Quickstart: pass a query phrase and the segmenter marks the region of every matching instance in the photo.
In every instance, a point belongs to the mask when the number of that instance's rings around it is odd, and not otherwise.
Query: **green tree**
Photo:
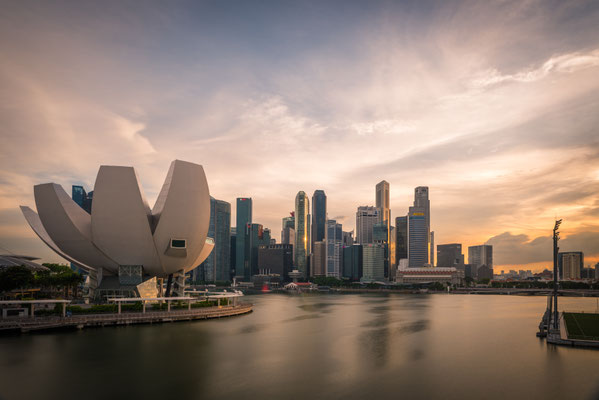
[[[24,266],[12,266],[0,272],[0,291],[10,291],[16,289],[22,289],[27,288],[33,285],[34,281],[34,275],[29,269]]]

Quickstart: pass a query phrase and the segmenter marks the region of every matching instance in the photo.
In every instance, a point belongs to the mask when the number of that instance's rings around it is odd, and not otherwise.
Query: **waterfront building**
[[[326,276],[338,278],[341,278],[342,274],[342,264],[341,266],[342,259],[342,224],[337,223],[336,220],[326,220],[326,233],[325,237],[326,247]]]
[[[258,249],[258,268],[260,274],[264,275],[279,274],[285,281],[289,279],[289,273],[293,268],[293,252],[291,244],[272,244],[270,245],[261,245]]]
[[[379,244],[366,244],[362,246],[362,268],[363,273],[360,281],[366,282],[381,281],[385,279],[384,269],[385,255],[384,245]]]
[[[412,268],[398,269],[396,277],[396,281],[399,283],[422,283],[439,282],[451,285],[459,285],[462,281],[459,271],[455,268],[449,268],[439,267],[435,268],[431,267],[423,267],[421,268]]]
[[[581,279],[581,265],[583,265],[582,260],[582,252],[564,252],[566,253],[561,253],[562,277],[563,280],[576,280]]]
[[[472,278],[478,277],[478,270],[481,266],[485,265],[492,269],[493,267],[493,249],[492,245],[479,245],[475,246],[468,246],[468,261],[471,266],[471,272]]]
[[[311,227],[311,245],[317,241],[324,241],[326,234],[327,208],[327,198],[325,192],[322,190],[315,190],[312,197],[312,211],[311,218],[312,216]]]
[[[229,281],[230,277],[230,227],[231,207],[230,203],[210,197],[210,222],[207,236],[214,239],[214,248],[206,260],[199,266],[191,271],[192,281],[202,281],[206,282],[225,281]]]
[[[357,208],[356,217],[356,242],[360,244],[369,244],[374,243],[373,230],[375,224],[381,222],[380,208],[369,206],[361,206]]]
[[[487,266],[487,265],[483,265],[477,269],[477,279],[481,280],[482,279],[487,279],[492,280],[493,278],[494,272],[493,268]]]
[[[258,274],[258,250],[260,246],[266,246],[270,245],[271,240],[270,229],[264,228],[261,224],[253,223],[250,225],[249,236],[249,248],[250,270],[250,276],[245,279],[249,281],[252,275]]]
[[[599,280],[599,262],[595,264],[595,280]]]
[[[454,267],[463,266],[464,262],[464,256],[462,253],[462,245],[457,243],[453,243],[451,244],[445,244],[437,246],[437,267]]]
[[[422,207],[416,207],[414,206],[409,208],[408,219],[408,252],[409,266],[415,268],[423,267],[428,261],[428,239],[429,237],[426,224],[426,218],[425,209]]]
[[[476,266],[469,264],[465,264],[464,267],[464,271],[465,277],[476,279],[477,277],[477,270]]]
[[[93,198],[93,191],[86,193],[85,189],[81,186],[77,185],[72,185],[72,200],[76,203],[89,214],[91,214],[91,210]]]
[[[561,277],[561,279],[566,279],[565,276],[563,269],[563,260],[564,255],[568,256],[570,255],[574,255],[578,256],[574,259],[578,260],[579,264],[579,271],[581,271],[577,274],[581,275],[583,267],[584,267],[584,256],[583,252],[577,251],[573,251],[575,252],[559,252],[558,255],[558,265],[559,277]]]
[[[310,224],[309,201],[304,191],[299,191],[295,200],[295,235],[294,258],[294,265],[302,275],[303,278],[307,278],[309,273],[308,268],[308,257],[310,253],[310,247],[311,243],[310,238]]]
[[[420,186],[415,188],[414,204],[412,205],[416,208],[420,208],[425,220],[426,236],[425,244],[426,248],[426,255],[423,264],[432,264],[430,257],[431,238],[430,219],[430,211],[429,188],[426,186]]]
[[[250,230],[252,222],[252,199],[246,197],[236,198],[236,252],[235,275],[240,280],[245,280],[249,281],[251,274],[250,248],[249,241]]]
[[[399,264],[400,260],[404,259],[408,259],[408,216],[396,217],[395,249],[396,257],[396,264]]]
[[[149,208],[134,168],[119,166],[101,166],[95,182],[92,212],[91,216],[74,201],[59,184],[49,183],[33,186],[37,213],[28,207],[21,207],[23,214],[31,227],[41,240],[59,255],[77,267],[89,272],[91,290],[99,297],[137,294],[153,288],[154,297],[157,293],[156,278],[167,278],[167,294],[184,295],[185,274],[203,262],[214,248],[214,242],[207,236],[210,219],[210,201],[208,185],[202,165],[176,160],[171,163],[167,176],[153,208]]]
[[[319,241],[314,243],[313,252],[311,256],[311,276],[326,276],[327,261],[326,256],[326,241]]]
[[[343,277],[349,279],[353,281],[357,281],[361,279],[363,274],[363,263],[362,245],[356,244],[347,246],[343,246],[343,255],[342,259],[343,263]]]

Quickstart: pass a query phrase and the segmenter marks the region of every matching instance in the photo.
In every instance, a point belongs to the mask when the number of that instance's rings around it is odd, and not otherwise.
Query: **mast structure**
[[[561,219],[555,221],[555,225],[553,229],[553,278],[554,282],[553,286],[554,320],[553,328],[557,330],[559,327],[558,299],[558,255],[559,249],[558,245],[559,237],[559,228],[563,220]]]

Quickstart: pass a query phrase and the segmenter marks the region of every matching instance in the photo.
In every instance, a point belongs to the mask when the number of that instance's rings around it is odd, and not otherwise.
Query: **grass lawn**
[[[563,313],[568,333],[568,339],[594,340],[599,341],[599,314],[593,313]]]

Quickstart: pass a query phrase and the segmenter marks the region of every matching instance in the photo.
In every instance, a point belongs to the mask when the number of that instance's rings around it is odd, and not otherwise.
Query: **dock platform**
[[[60,329],[81,329],[89,327],[122,326],[137,324],[148,324],[220,318],[245,314],[252,312],[253,304],[241,304],[232,306],[208,307],[166,311],[134,312],[95,314],[87,314],[67,316],[38,316],[31,318],[24,317],[8,318],[0,320],[0,333],[22,333]]]

